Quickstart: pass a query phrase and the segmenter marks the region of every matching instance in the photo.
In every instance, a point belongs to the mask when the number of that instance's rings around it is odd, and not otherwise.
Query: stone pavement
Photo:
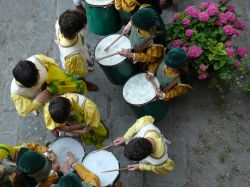
[[[211,187],[215,186],[244,187],[250,185],[250,128],[249,124],[250,118],[249,95],[233,92],[229,92],[222,96],[215,90],[208,90],[205,84],[194,80],[193,86],[194,90],[188,94],[170,102],[170,110],[167,116],[157,125],[172,143],[169,147],[169,155],[175,162],[176,168],[169,176],[159,176],[149,173],[135,172],[121,173],[120,179],[125,187],[182,187]],[[0,102],[1,107],[0,126],[0,142],[14,145],[31,141],[43,144],[47,141],[55,138],[45,129],[42,116],[34,117],[20,118],[15,111],[14,107],[10,100],[9,88],[12,77],[12,70],[18,60],[25,59],[34,54],[41,53],[58,59],[58,50],[54,43],[54,25],[56,18],[66,9],[73,7],[71,0],[0,0],[0,53],[2,66],[0,76],[1,80],[0,85],[2,98]],[[118,136],[122,135],[136,119],[131,110],[122,97],[122,87],[113,85],[109,82],[100,68],[96,64],[94,72],[89,75],[88,79],[96,83],[99,88],[98,92],[89,92],[88,96],[96,102],[100,109],[102,118],[109,128],[111,136],[105,143],[110,143]],[[233,3],[237,5],[239,11],[246,22],[249,30],[250,20],[250,0],[234,0]],[[97,36],[87,31],[86,36],[86,41],[93,50],[95,46],[103,37]],[[124,157],[122,148],[111,149],[119,160],[122,167],[128,163]],[[242,37],[237,42],[242,43],[250,49],[249,31],[245,31]],[[189,0],[185,1],[177,0],[180,10],[193,3],[199,3],[201,0]],[[166,24],[171,20],[173,13],[171,9],[163,12],[163,18]],[[89,146],[85,149],[88,153],[95,148]]]

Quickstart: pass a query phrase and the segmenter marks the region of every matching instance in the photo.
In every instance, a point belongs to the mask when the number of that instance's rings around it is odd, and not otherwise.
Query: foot
[[[97,91],[98,88],[97,87],[94,83],[89,82],[85,80],[86,85],[88,90],[91,91]]]

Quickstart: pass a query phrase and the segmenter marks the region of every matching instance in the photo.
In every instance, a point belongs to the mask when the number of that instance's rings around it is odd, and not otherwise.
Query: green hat
[[[94,186],[85,182],[80,180],[78,176],[72,173],[68,174],[67,174],[62,177],[61,177],[56,186],[57,187],[94,187]]]
[[[187,57],[187,56],[184,50],[180,48],[172,48],[166,55],[165,59],[165,63],[168,67],[173,68],[179,68],[184,66],[185,65],[185,61]]]
[[[150,28],[155,25],[158,20],[158,17],[154,10],[153,10],[150,8],[142,8],[137,11],[137,12],[133,14],[132,19],[131,17],[133,25],[140,29],[144,30],[148,30]]]
[[[30,150],[26,148],[21,148],[19,151],[18,156],[16,162],[18,167],[21,172],[28,174],[28,176],[35,178],[37,181],[41,181],[47,178],[48,177],[51,170],[51,162],[42,154]]]

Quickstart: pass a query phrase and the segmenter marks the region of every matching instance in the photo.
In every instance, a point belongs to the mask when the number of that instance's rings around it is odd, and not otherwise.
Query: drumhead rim
[[[133,106],[140,107],[146,105],[152,102],[157,101],[156,96],[152,99],[149,101],[142,104],[133,104],[129,102],[125,99],[123,94],[122,93],[123,98],[127,104],[128,102],[128,104]],[[127,80],[123,86],[122,91],[123,92],[124,87],[126,83],[127,83],[129,79],[134,78],[132,77],[139,75],[137,74],[142,74],[142,73],[138,73],[132,76]],[[144,71],[143,73],[146,74]]]
[[[112,3],[113,0],[109,0],[111,1],[107,4],[97,4],[99,5],[94,4],[90,4],[90,2],[86,2],[89,0],[84,0],[84,3],[90,6],[95,7],[99,7],[100,8],[106,6],[111,3]],[[112,9],[112,6],[111,7]]]
[[[132,63],[132,59],[125,58],[124,60],[117,64],[110,66],[99,63],[99,61],[96,62],[101,66],[108,67],[114,67],[126,62],[126,61],[130,61],[128,62]],[[112,35],[121,35],[123,34],[117,33],[115,33],[110,34],[101,39],[96,45],[94,49],[94,55],[95,57],[95,52],[98,45],[102,40]],[[128,39],[130,38],[126,37],[128,36],[122,35]]]

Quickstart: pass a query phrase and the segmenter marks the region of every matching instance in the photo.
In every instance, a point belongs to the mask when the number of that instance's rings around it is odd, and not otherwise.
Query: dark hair
[[[13,70],[13,74],[14,78],[24,86],[29,88],[35,85],[37,82],[39,78],[39,74],[38,70],[35,65],[35,64],[30,61],[26,60],[22,61],[19,61],[17,65],[15,66]]]
[[[49,112],[54,122],[59,123],[64,123],[69,115],[70,113],[71,105],[70,100],[64,97],[56,97],[55,99],[50,102],[49,107]]]
[[[76,10],[67,10],[62,14],[61,14],[59,18],[59,22],[60,30],[64,37],[66,38],[70,38],[72,37],[85,27],[87,20],[85,14]]]
[[[153,150],[152,144],[151,143],[148,139],[144,138],[135,138],[130,141],[129,142],[125,147],[124,152],[125,157],[129,159],[129,160],[138,161],[139,161],[145,158],[151,154]]]

